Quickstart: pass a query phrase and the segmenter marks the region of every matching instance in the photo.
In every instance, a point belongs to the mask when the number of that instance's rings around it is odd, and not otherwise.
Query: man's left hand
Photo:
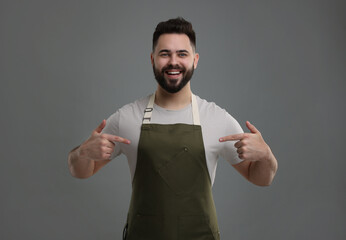
[[[248,129],[249,129],[251,133],[247,133],[235,134],[226,136],[219,139],[220,142],[231,141],[238,141],[234,145],[237,149],[238,157],[243,160],[254,161],[259,161],[266,160],[269,158],[271,151],[269,147],[264,140],[259,130],[253,125],[248,121],[246,121],[246,125]]]

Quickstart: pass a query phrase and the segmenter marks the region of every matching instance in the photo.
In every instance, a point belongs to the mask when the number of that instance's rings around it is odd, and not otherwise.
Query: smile
[[[177,75],[181,73],[182,72],[178,72],[174,71],[175,72],[171,71],[173,72],[167,71],[166,73],[169,75]]]
[[[182,72],[182,70],[178,69],[168,69],[170,70],[166,70],[165,73],[170,76],[177,76],[181,74]]]

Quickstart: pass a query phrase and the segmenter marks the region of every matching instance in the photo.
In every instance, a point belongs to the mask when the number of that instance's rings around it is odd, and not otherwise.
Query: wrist
[[[277,161],[269,146],[268,145],[268,149],[267,158],[266,156],[265,160],[270,167],[274,174],[277,170],[278,166]]]
[[[85,143],[86,142],[82,143],[79,147],[76,152],[78,159],[86,159],[88,155],[87,152],[87,148],[85,144]]]
[[[264,152],[263,156],[262,161],[268,162],[272,161],[273,155],[271,150],[269,146],[269,145],[266,144],[266,147],[264,148]]]
[[[76,162],[83,162],[90,161],[90,160],[88,156],[86,147],[84,143],[82,143],[74,152],[74,157],[76,160]]]

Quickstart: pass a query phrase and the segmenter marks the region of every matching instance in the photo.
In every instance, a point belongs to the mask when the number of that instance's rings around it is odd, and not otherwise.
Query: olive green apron
[[[182,124],[150,124],[155,96],[153,93],[145,110],[138,147],[137,163],[134,178],[132,184],[132,196],[123,238],[127,240],[220,240],[215,209],[211,188],[211,183],[206,161],[196,97],[192,94],[192,108],[194,125]]]

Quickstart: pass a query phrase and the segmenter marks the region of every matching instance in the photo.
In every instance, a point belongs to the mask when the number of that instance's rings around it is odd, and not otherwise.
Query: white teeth
[[[168,72],[168,74],[173,74],[171,75],[175,74],[179,74],[181,72]]]

